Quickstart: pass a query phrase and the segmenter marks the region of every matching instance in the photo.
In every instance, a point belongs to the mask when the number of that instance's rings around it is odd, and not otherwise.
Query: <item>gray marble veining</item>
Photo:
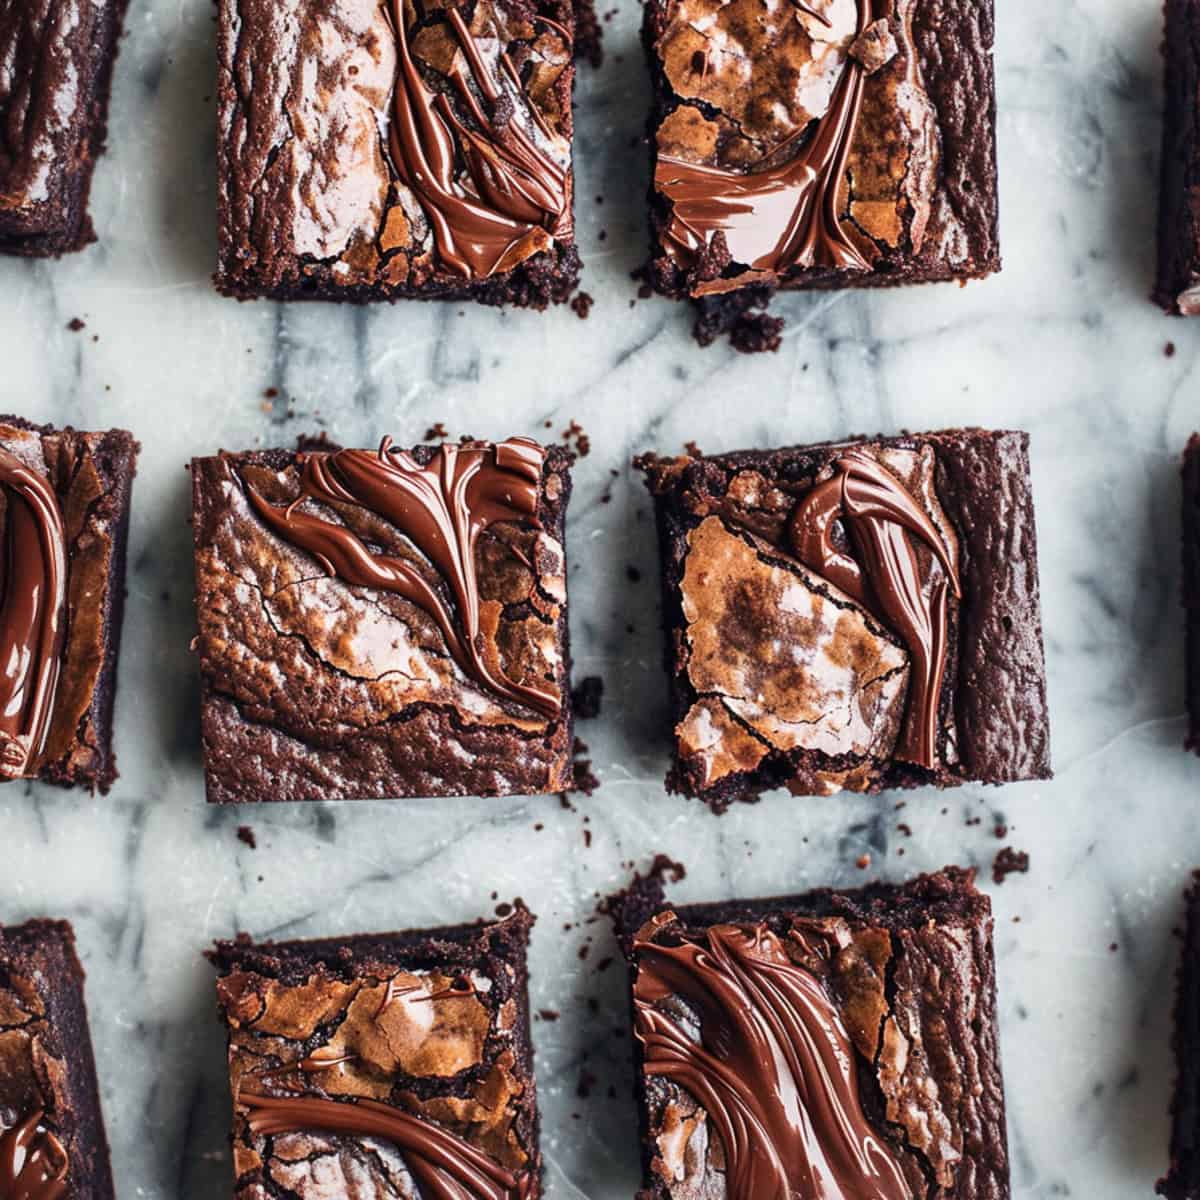
[[[987,865],[1003,843],[1030,850],[1033,869],[994,890],[1004,1057],[1016,1196],[1146,1197],[1165,1162],[1169,1018],[1180,891],[1200,855],[1200,763],[1183,753],[1176,454],[1199,421],[1200,325],[1164,319],[1149,303],[1159,122],[1159,6],[1130,0],[1077,0],[1049,9],[1037,0],[1003,0],[998,35],[1003,274],[980,285],[784,299],[788,330],[780,353],[752,359],[692,344],[685,311],[636,296],[628,274],[643,255],[645,82],[631,1],[606,26],[608,58],[601,71],[580,70],[578,209],[592,317],[411,304],[364,309],[237,304],[214,295],[213,14],[209,0],[134,0],[116,78],[109,153],[96,174],[97,247],[56,265],[0,261],[0,406],[36,419],[133,428],[144,445],[135,503],[117,734],[122,779],[107,799],[12,785],[0,792],[0,920],[45,913],[72,919],[81,939],[119,1194],[151,1200],[199,1200],[227,1194],[229,1103],[205,944],[242,928],[264,937],[381,929],[474,917],[519,894],[536,910],[532,1005],[562,1013],[535,1028],[551,1197],[608,1200],[631,1196],[638,1173],[622,974],[594,903],[660,849],[689,865],[681,898],[746,895],[904,875],[952,861]],[[578,673],[605,677],[603,717],[581,727],[603,786],[591,798],[341,805],[222,812],[204,808],[199,765],[185,462],[193,453],[291,442],[299,432],[326,429],[345,442],[371,445],[385,431],[410,442],[439,420],[453,433],[558,435],[575,418],[590,435],[570,522],[572,632]],[[706,451],[967,422],[1031,431],[1057,778],[1049,784],[907,796],[803,801],[779,795],[720,817],[663,793],[665,705],[649,502],[626,467],[632,453],[697,441]],[[257,851],[236,840],[240,822],[257,830]]]

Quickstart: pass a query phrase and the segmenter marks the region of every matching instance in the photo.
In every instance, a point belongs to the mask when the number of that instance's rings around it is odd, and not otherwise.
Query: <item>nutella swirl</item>
[[[862,64],[849,55],[826,112],[792,138],[805,137],[803,145],[787,159],[744,172],[691,162],[666,154],[658,156],[655,172],[655,189],[670,203],[664,241],[671,255],[685,265],[694,265],[718,234],[722,237],[732,261],[768,275],[778,275],[793,267],[825,267],[843,270],[870,271],[873,248],[868,238],[854,235],[839,218],[839,194],[862,108],[865,73]],[[856,38],[862,35],[874,18],[872,0],[857,0]],[[801,5],[802,12],[827,25],[829,20],[816,10]],[[774,161],[789,150],[786,142],[774,148],[768,157]]]
[[[834,464],[834,476],[815,487],[796,507],[789,524],[790,544],[800,561],[869,610],[900,637],[910,654],[910,679],[904,726],[894,756],[932,770],[937,764],[938,703],[946,664],[949,591],[961,599],[961,589],[956,568],[942,534],[894,475],[869,456],[853,450],[842,454]],[[941,569],[926,589],[913,543],[914,537],[928,548]],[[835,521],[848,530],[854,556],[839,548],[834,539]]]
[[[0,602],[0,779],[17,779],[35,774],[48,734],[61,665],[61,655],[66,631],[67,549],[64,522],[58,499],[46,477],[0,446],[0,479],[6,503],[2,595]]]
[[[65,1200],[68,1190],[69,1159],[63,1144],[55,1134],[41,1127],[45,1112],[39,1109],[9,1129],[0,1131],[0,1200]]]
[[[866,1118],[860,1099],[855,1049],[841,1017],[818,976],[791,960],[780,938],[766,926],[718,925],[672,946],[652,940],[664,926],[675,923],[674,913],[663,913],[636,937],[635,1032],[644,1050],[644,1072],[676,1082],[702,1106],[723,1143],[728,1200],[912,1200],[912,1192],[892,1151]],[[827,957],[830,949],[817,930],[797,927],[790,932],[804,955]],[[699,1023],[698,1038],[662,1005],[667,1000],[683,1001]]]
[[[377,451],[302,452],[296,459],[301,470],[301,496],[286,506],[273,506],[248,484],[245,490],[256,513],[275,534],[314,556],[328,572],[352,585],[396,593],[425,611],[437,623],[451,656],[468,677],[503,699],[531,708],[551,720],[562,710],[558,689],[544,681],[516,682],[491,665],[483,652],[476,548],[480,535],[496,522],[523,521],[536,526],[544,450],[530,439],[516,438],[494,445],[443,445],[429,464],[423,466],[411,454],[394,449],[386,437]],[[408,559],[373,553],[348,527],[310,514],[302,504],[307,499],[330,505],[355,505],[386,519],[418,548],[442,576],[453,598],[453,607]]]
[[[498,61],[508,81],[508,89],[485,60],[459,9],[451,4],[441,9],[461,48],[469,70],[469,80],[457,60],[448,75],[459,103],[469,116],[469,124],[458,116],[447,93],[433,91],[425,82],[409,46],[404,0],[390,0],[390,11],[397,41],[398,67],[389,140],[394,169],[418,199],[429,220],[441,261],[454,272],[469,279],[482,279],[508,269],[555,239],[569,238],[572,229],[570,171],[559,165],[513,117],[514,93],[548,142],[556,140],[529,100],[511,61],[503,51]]]
[[[440,1126],[381,1103],[363,1099],[352,1102],[332,1101],[310,1096],[274,1097],[242,1092],[237,1103],[248,1110],[247,1123],[252,1133],[261,1136],[316,1130],[356,1137],[378,1137],[398,1145],[422,1196],[432,1200],[526,1200],[533,1195],[535,1176],[531,1171],[512,1172],[469,1143]]]

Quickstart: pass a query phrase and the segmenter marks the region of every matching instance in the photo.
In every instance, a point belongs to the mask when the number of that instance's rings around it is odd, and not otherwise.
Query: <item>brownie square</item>
[[[13,567],[0,589],[0,660],[12,665],[0,675],[0,780],[31,779],[107,792],[118,774],[112,743],[112,718],[125,592],[125,567],[131,488],[140,446],[126,430],[88,432],[35,425],[14,416],[0,416],[0,522],[6,559]]]
[[[1169,313],[1190,316],[1200,313],[1200,229],[1193,197],[1200,178],[1200,6],[1196,0],[1168,0],[1165,4],[1165,36],[1162,47],[1165,64],[1165,92],[1157,244],[1157,271],[1153,299]]]
[[[393,0],[314,0],[283,8],[274,0],[219,0],[218,159],[219,291],[240,298],[361,300],[452,298],[539,308],[565,300],[576,285],[580,264],[574,240],[572,146],[574,0],[475,0],[469,7]]]
[[[891,285],[984,277],[999,269],[992,0],[901,0],[880,4],[841,0],[777,6],[762,0],[739,0],[716,9],[701,0],[648,0],[642,32],[653,85],[650,285],[663,294],[702,303],[697,335],[703,344],[730,328],[739,350],[777,349],[780,321],[746,315],[747,307],[765,304],[774,290]]]
[[[1177,1072],[1172,1111],[1169,1173],[1157,1183],[1156,1192],[1173,1200],[1200,1200],[1200,872],[1196,872],[1185,895],[1185,927],[1178,975],[1172,1044]]]
[[[828,795],[837,791],[1046,778],[1051,774],[1034,522],[1026,434],[963,429],[706,457],[637,459],[656,502],[663,570],[664,622],[674,718],[675,760],[667,784],[672,790],[704,798],[717,809],[783,784],[797,794]]]
[[[641,1114],[644,1181],[639,1200],[835,1195],[883,1200],[1005,1200],[1010,1194],[1003,1085],[998,1054],[992,924],[989,899],[974,888],[972,871],[949,868],[902,885],[879,884],[848,891],[823,890],[765,900],[669,906],[658,874],[639,879],[612,907],[631,973],[636,1092]]]
[[[527,993],[526,949],[533,916],[519,904],[506,920],[430,930],[282,943],[219,942],[209,957],[219,970],[218,1003],[229,1036],[229,1066],[234,1105],[233,1147],[236,1197],[252,1200],[268,1195],[407,1197],[477,1196],[505,1200],[535,1200],[541,1193],[541,1163]]]
[[[0,9],[0,211],[0,253],[45,257],[78,250],[96,239],[87,208],[95,162],[104,150],[111,74],[128,0],[12,0]]]
[[[1200,754],[1200,434],[1192,434],[1185,449],[1182,463],[1182,595],[1185,612],[1185,666],[1188,721],[1187,747]]]
[[[571,454],[516,437],[497,444],[471,443],[397,451],[386,438],[378,452],[329,447],[216,456],[192,461],[193,507],[203,735],[208,799],[215,802],[546,793],[566,790],[573,781],[564,537]]]
[[[76,956],[73,930],[67,922],[35,920],[16,927],[0,927],[0,1197],[82,1200],[112,1200],[114,1192],[84,996],[84,972]]]

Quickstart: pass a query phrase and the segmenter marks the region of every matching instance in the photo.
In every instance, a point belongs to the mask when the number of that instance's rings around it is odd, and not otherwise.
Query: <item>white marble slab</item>
[[[632,0],[608,26],[608,62],[598,74],[583,68],[579,91],[579,214],[591,319],[412,304],[363,310],[240,304],[218,298],[207,283],[214,259],[213,8],[209,0],[134,0],[116,79],[110,153],[96,176],[97,247],[58,265],[0,261],[0,410],[84,426],[128,425],[141,439],[117,728],[122,780],[106,800],[10,785],[0,795],[0,920],[49,913],[75,922],[89,971],[89,996],[120,1196],[200,1200],[228,1194],[228,1102],[210,972],[198,954],[214,936],[329,934],[473,918],[518,893],[535,909],[533,1006],[562,1012],[536,1029],[551,1197],[608,1200],[631,1196],[638,1175],[622,981],[605,923],[586,925],[598,896],[625,882],[628,864],[663,849],[690,867],[679,897],[716,898],[904,875],[950,861],[990,865],[997,819],[1032,856],[1032,870],[995,890],[1003,1046],[1016,1196],[1146,1197],[1165,1162],[1169,1015],[1180,890],[1200,856],[1200,764],[1179,749],[1183,737],[1176,454],[1199,419],[1200,324],[1166,320],[1150,304],[1160,91],[1158,5],[1137,0],[1000,0],[998,48],[1003,274],[979,285],[784,300],[789,332],[779,354],[752,359],[691,343],[687,313],[664,302],[637,302],[627,274],[643,255],[643,75]],[[604,786],[568,812],[556,800],[329,805],[237,812],[205,809],[199,765],[185,462],[193,453],[287,442],[316,427],[362,445],[389,431],[404,443],[441,419],[453,434],[558,433],[577,418],[590,434],[570,526],[572,629],[578,672],[606,678],[603,718],[582,728]],[[958,423],[1026,427],[1032,438],[1057,779],[1045,785],[911,795],[902,815],[891,798],[800,801],[779,795],[721,818],[663,793],[665,705],[648,500],[625,467],[632,452],[698,441],[706,451]],[[259,835],[253,852],[234,833],[247,820]],[[597,1076],[586,1103],[576,1092],[584,1072]]]

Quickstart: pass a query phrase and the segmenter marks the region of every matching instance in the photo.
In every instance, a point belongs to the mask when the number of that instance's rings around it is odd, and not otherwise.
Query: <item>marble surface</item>
[[[1137,0],[1067,0],[1048,22],[1042,0],[1002,0],[997,38],[1004,273],[979,285],[785,300],[788,330],[780,353],[753,359],[691,343],[686,313],[663,302],[637,302],[628,275],[643,253],[641,121],[647,97],[631,0],[609,22],[605,67],[580,71],[579,210],[591,318],[414,305],[365,309],[234,304],[213,294],[213,6],[206,0],[134,0],[116,79],[110,153],[99,168],[94,199],[100,245],[57,265],[0,261],[0,408],[48,421],[131,427],[144,445],[135,499],[117,734],[122,779],[106,799],[11,785],[0,794],[0,920],[45,913],[74,921],[89,972],[89,997],[120,1196],[196,1200],[228,1194],[228,1101],[205,944],[242,928],[258,936],[324,935],[471,918],[518,894],[541,916],[533,944],[533,1005],[562,1013],[536,1029],[550,1196],[607,1200],[632,1195],[637,1161],[621,974],[605,923],[588,923],[596,901],[659,849],[688,864],[680,898],[725,897],[900,876],[953,861],[988,866],[1002,843],[1030,851],[1032,870],[995,889],[1001,1021],[1016,1196],[1147,1197],[1164,1163],[1171,1070],[1167,1042],[1180,890],[1200,856],[1200,763],[1183,753],[1176,454],[1200,418],[1196,397],[1200,325],[1165,319],[1149,304],[1160,96],[1158,5]],[[454,435],[557,434],[575,418],[590,435],[570,520],[571,620],[578,673],[605,677],[603,717],[581,728],[603,786],[567,811],[554,799],[287,807],[237,812],[204,807],[199,764],[185,461],[195,452],[285,443],[314,428],[366,446],[388,431],[404,443],[440,419]],[[779,795],[720,817],[663,793],[665,702],[649,504],[625,466],[633,452],[697,441],[707,451],[960,423],[1021,427],[1032,432],[1056,777],[1051,784],[911,795],[902,815],[891,797],[800,801]],[[257,851],[236,840],[240,822],[257,830]]]

